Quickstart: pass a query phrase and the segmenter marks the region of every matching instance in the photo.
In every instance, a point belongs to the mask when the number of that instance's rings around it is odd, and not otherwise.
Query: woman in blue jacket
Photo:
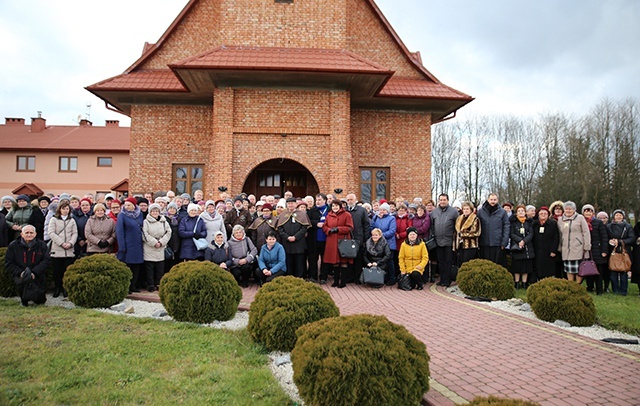
[[[203,261],[204,257],[204,250],[198,250],[193,240],[194,239],[206,238],[207,232],[205,223],[199,216],[199,205],[190,202],[187,209],[188,215],[182,219],[180,221],[178,233],[181,240],[180,258],[184,261],[195,260]]]
[[[371,230],[376,228],[380,229],[387,242],[392,253],[397,250],[396,237],[396,219],[389,214],[390,206],[386,202],[380,205],[378,213],[373,219],[371,223]],[[394,261],[388,261],[388,271],[385,277],[387,285],[394,285],[396,282],[396,269]]]
[[[258,268],[256,271],[256,279],[261,287],[263,283],[272,281],[276,277],[287,275],[286,274],[286,259],[284,247],[279,243],[277,241],[277,234],[273,231],[269,231],[266,236],[266,242],[263,246],[258,257]]]
[[[131,270],[133,274],[129,290],[129,293],[141,291],[136,287],[141,267],[144,262],[142,233],[143,217],[141,212],[137,205],[136,198],[130,197],[124,201],[122,210],[118,216],[116,224],[116,235],[118,246],[117,258],[128,266]]]

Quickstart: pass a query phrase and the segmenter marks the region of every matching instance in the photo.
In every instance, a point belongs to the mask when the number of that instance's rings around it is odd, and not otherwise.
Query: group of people
[[[19,279],[28,267],[32,278],[45,287],[42,261],[53,264],[54,297],[67,295],[62,282],[66,268],[78,258],[98,253],[113,253],[132,270],[129,292],[157,291],[161,277],[178,262],[191,260],[210,261],[229,271],[241,286],[246,287],[252,280],[259,285],[283,275],[292,275],[325,284],[331,276],[334,287],[343,288],[348,283],[359,283],[363,268],[377,268],[385,272],[385,284],[394,285],[400,275],[407,275],[412,289],[422,290],[425,283],[434,281],[435,273],[440,275],[439,286],[450,286],[455,280],[457,266],[474,258],[484,258],[508,267],[513,274],[516,287],[523,287],[544,277],[563,277],[581,283],[577,267],[584,257],[593,256],[601,275],[587,278],[587,288],[599,294],[608,291],[610,285],[615,293],[626,294],[629,274],[608,271],[608,257],[613,251],[623,249],[640,257],[640,247],[634,250],[640,230],[629,225],[622,210],[613,211],[611,221],[599,219],[591,205],[584,205],[579,215],[573,202],[554,202],[550,208],[519,205],[513,211],[510,202],[500,207],[496,193],[477,209],[469,201],[453,208],[446,193],[423,205],[421,199],[362,203],[351,193],[341,200],[328,193],[297,198],[287,191],[283,197],[240,194],[231,200],[224,191],[218,200],[203,200],[203,192],[198,190],[192,196],[186,193],[177,196],[172,191],[118,199],[112,194],[42,196],[33,201],[25,195],[3,197],[0,213],[0,246],[9,246],[6,263],[8,271]],[[338,244],[342,240],[355,241],[357,249],[355,255],[341,255]],[[634,268],[632,282],[638,283],[639,272]],[[633,266],[640,268],[640,258]]]

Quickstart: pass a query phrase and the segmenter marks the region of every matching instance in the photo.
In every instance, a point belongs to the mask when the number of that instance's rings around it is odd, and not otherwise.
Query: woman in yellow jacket
[[[398,255],[401,274],[408,274],[411,282],[411,288],[423,289],[423,284],[422,275],[428,262],[428,252],[425,244],[418,236],[417,228],[412,227],[407,228],[407,237],[402,244]]]

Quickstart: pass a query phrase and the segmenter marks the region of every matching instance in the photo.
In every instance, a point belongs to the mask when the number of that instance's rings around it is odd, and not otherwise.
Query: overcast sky
[[[640,0],[375,0],[409,50],[421,52],[424,65],[441,81],[476,98],[472,103],[461,110],[459,117],[474,114],[494,114],[533,115],[546,112],[581,113],[587,111],[605,97],[615,99],[640,98]],[[41,110],[48,124],[71,125],[88,114],[87,103],[91,103],[90,120],[101,127],[106,119],[119,119],[122,125],[129,125],[128,117],[108,111],[101,100],[86,91],[84,87],[121,73],[140,56],[144,42],[156,42],[187,2],[183,0],[118,0],[102,1],[0,0],[0,117],[34,117]]]

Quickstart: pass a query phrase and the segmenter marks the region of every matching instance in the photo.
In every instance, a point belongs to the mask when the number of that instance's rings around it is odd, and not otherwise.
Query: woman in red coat
[[[349,239],[354,226],[351,214],[343,210],[340,200],[334,200],[331,205],[331,212],[327,214],[325,222],[322,228],[327,237],[323,259],[323,263],[334,265],[334,282],[331,286],[342,288],[346,287],[345,278],[340,276],[346,272],[347,266],[354,260],[341,257],[338,250],[338,241],[344,239]],[[321,275],[321,280],[326,280],[326,275]],[[324,270],[329,267],[323,267]]]

